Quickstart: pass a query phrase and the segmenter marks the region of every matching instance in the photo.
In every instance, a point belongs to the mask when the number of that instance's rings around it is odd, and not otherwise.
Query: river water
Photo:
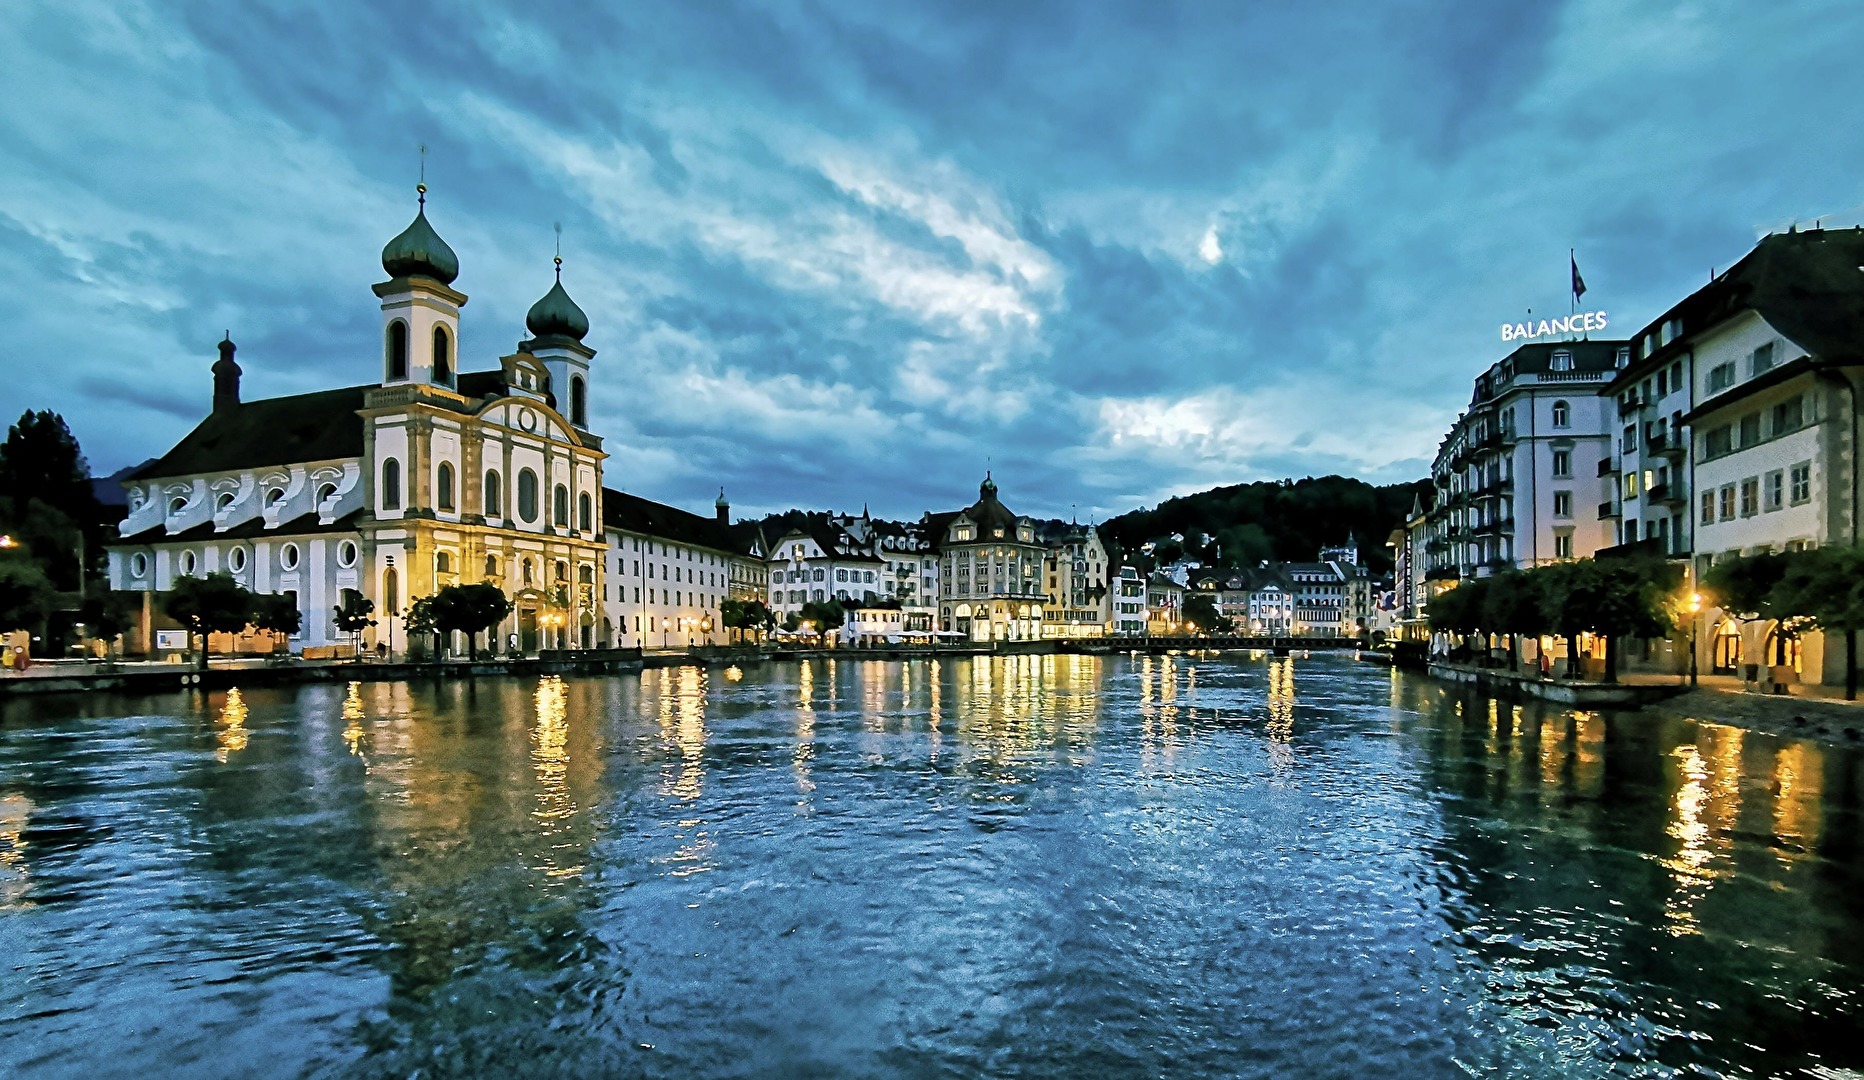
[[[1701,723],[1500,704],[1344,657],[1106,658],[1048,656],[926,662],[821,661],[596,679],[340,685],[128,699],[101,696],[8,703],[0,713],[0,1075],[16,1077],[290,1076],[1350,1076],[1845,1075],[1864,1066],[1864,854],[1858,846],[1864,763],[1858,754]]]

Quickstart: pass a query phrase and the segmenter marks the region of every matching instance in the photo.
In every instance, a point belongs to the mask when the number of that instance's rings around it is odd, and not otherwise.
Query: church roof
[[[134,480],[232,471],[276,465],[361,457],[364,445],[364,423],[358,412],[373,384],[243,402],[233,408],[211,413],[168,452],[138,468],[124,479]]]
[[[756,536],[754,528],[722,524],[714,517],[707,517],[605,486],[602,501],[604,523],[608,528],[657,537],[676,542],[739,554],[748,552]]]

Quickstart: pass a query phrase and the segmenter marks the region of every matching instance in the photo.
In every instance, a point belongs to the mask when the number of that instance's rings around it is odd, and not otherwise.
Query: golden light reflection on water
[[[230,755],[245,748],[249,740],[249,733],[245,725],[248,714],[248,710],[239,687],[229,689],[219,718],[216,739],[218,746],[215,757],[223,763],[229,760]]]
[[[368,735],[361,723],[365,713],[360,693],[361,682],[352,681],[348,684],[341,715],[345,722],[345,727],[342,734],[350,752],[359,758],[364,758],[364,742]]]
[[[583,847],[568,835],[569,822],[579,811],[568,787],[570,729],[565,685],[560,676],[541,677],[533,696],[534,717],[531,757],[536,784],[535,805],[531,813],[545,842],[539,869],[553,881],[580,876],[584,868],[579,858]]]
[[[22,793],[9,793],[0,799],[0,911],[26,906],[22,902],[30,886],[30,882],[23,838],[33,807],[32,801]]]
[[[661,669],[660,722],[662,740],[677,757],[670,775],[663,778],[662,793],[681,800],[697,800],[703,793],[704,771],[703,753],[708,737],[705,708],[709,690],[707,673],[699,668]]]
[[[1695,910],[1714,883],[1732,872],[1726,861],[1733,847],[1732,831],[1740,810],[1740,761],[1744,732],[1738,729],[1704,726],[1700,729],[1698,742],[1677,747],[1672,753],[1677,760],[1682,780],[1673,798],[1667,834],[1679,844],[1676,853],[1660,862],[1671,873],[1674,888],[1665,905],[1666,931],[1677,936],[1701,933]]]
[[[1792,743],[1781,747],[1776,755],[1773,779],[1774,807],[1774,835],[1781,845],[1776,851],[1782,864],[1790,864],[1815,850],[1821,827],[1823,753],[1817,746],[1805,743]]]
[[[798,704],[795,721],[795,744],[792,754],[792,767],[799,793],[807,797],[816,788],[810,773],[810,764],[814,755],[814,730],[815,718],[813,704],[814,672],[813,661],[806,660],[801,663],[799,671]]]
[[[1297,700],[1294,657],[1270,659],[1268,670],[1267,721],[1264,728],[1270,761],[1280,771],[1294,766],[1295,757],[1292,745],[1294,730],[1294,713]]]

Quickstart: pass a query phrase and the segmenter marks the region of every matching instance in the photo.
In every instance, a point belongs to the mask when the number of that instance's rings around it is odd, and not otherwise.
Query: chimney
[[[218,346],[219,358],[212,366],[214,381],[213,409],[215,413],[230,412],[240,404],[239,384],[241,369],[234,359],[236,346],[230,340],[230,332]]]

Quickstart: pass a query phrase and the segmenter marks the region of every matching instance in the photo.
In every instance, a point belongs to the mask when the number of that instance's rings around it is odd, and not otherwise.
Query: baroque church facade
[[[382,313],[381,379],[375,383],[268,399],[242,400],[234,344],[224,340],[213,366],[213,409],[180,443],[125,478],[130,511],[108,556],[110,586],[144,596],[139,645],[150,648],[161,620],[157,598],[182,577],[225,571],[254,592],[293,596],[303,620],[298,645],[308,649],[345,644],[333,614],[351,593],[373,601],[375,625],[363,642],[403,649],[408,602],[449,585],[491,581],[513,599],[514,610],[495,640],[531,649],[609,644],[613,630],[604,621],[603,449],[587,427],[590,366],[596,352],[583,343],[589,321],[557,280],[526,314],[527,336],[490,370],[462,371],[457,345],[465,294],[454,289],[459,260],[426,219],[424,184],[417,216],[381,253],[387,279],[373,287]]]

